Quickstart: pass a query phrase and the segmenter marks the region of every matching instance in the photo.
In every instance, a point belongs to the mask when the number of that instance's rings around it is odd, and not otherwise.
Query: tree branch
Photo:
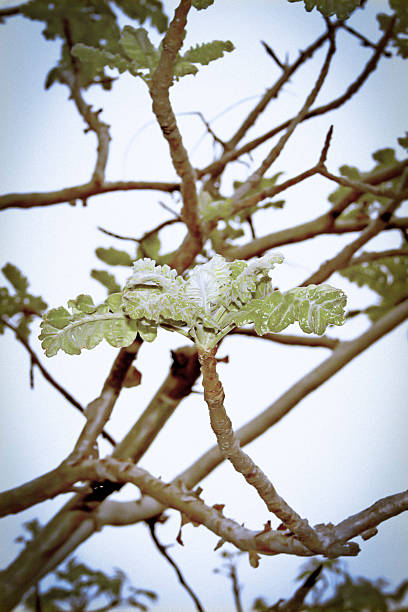
[[[339,345],[339,340],[325,336],[316,337],[312,336],[311,337],[277,333],[267,333],[259,336],[253,328],[245,329],[247,328],[236,328],[231,331],[229,335],[242,335],[271,341],[287,345],[310,347],[322,347],[334,350]]]
[[[288,82],[291,77],[304,62],[312,57],[316,50],[320,48],[328,38],[330,33],[326,32],[304,50],[300,52],[298,57],[294,63],[290,66],[283,66],[284,72],[272,87],[268,89],[260,100],[246,118],[230,140],[225,145],[225,149],[229,151],[234,149],[238,143],[255,123],[257,119],[266,108],[269,103],[273,98],[277,98],[279,93],[284,85]]]
[[[323,263],[318,270],[306,279],[301,286],[306,286],[310,284],[318,284],[323,282],[329,278],[336,270],[341,269],[348,266],[353,255],[365,244],[384,229],[387,225],[392,215],[405,198],[404,194],[397,196],[381,209],[376,218],[372,219],[367,226],[359,235],[356,239],[342,249],[337,255]],[[403,180],[404,186],[406,181]]]
[[[180,183],[172,183],[149,181],[120,181],[108,182],[98,185],[91,181],[84,184],[48,192],[12,193],[6,195],[0,196],[0,210],[11,208],[24,208],[26,209],[39,206],[47,206],[62,203],[69,203],[75,205],[77,200],[81,200],[85,202],[91,197],[111,192],[135,190],[156,190],[171,193],[180,189]]]
[[[250,176],[235,192],[232,197],[232,206],[246,196],[254,188],[258,185],[265,173],[279,156],[287,142],[299,124],[303,121],[321,89],[327,76],[331,61],[336,50],[334,38],[334,33],[331,29],[329,33],[330,44],[326,57],[315,84],[299,112],[289,123],[286,131],[262,162],[260,166]]]
[[[177,576],[180,583],[189,595],[193,601],[196,608],[200,612],[204,612],[204,608],[203,608],[201,603],[197,596],[192,589],[188,584],[185,579],[181,571],[176,563],[168,553],[166,549],[167,547],[161,544],[156,534],[155,529],[157,522],[157,517],[150,518],[146,522],[148,526],[152,540],[160,554],[161,554],[172,567],[176,573]]]
[[[187,20],[187,15],[191,6],[191,0],[181,0],[176,10],[172,21],[163,40],[161,57],[157,68],[152,78],[149,89],[153,104],[152,108],[162,131],[164,137],[168,143],[174,168],[181,179],[181,191],[183,202],[182,216],[191,234],[198,243],[202,244],[200,219],[198,214],[195,171],[191,165],[178,128],[176,118],[172,109],[169,96],[169,89],[172,85],[174,65],[177,54],[181,47],[183,42]]]
[[[338,234],[359,231],[367,227],[370,220],[356,221],[339,219],[340,214],[352,203],[365,193],[357,189],[352,189],[332,207],[330,211],[310,221],[257,238],[246,244],[236,247],[231,247],[222,250],[221,254],[231,259],[246,259],[260,255],[269,249],[279,246],[303,241],[324,234]],[[408,159],[387,169],[374,172],[365,177],[365,183],[372,185],[377,185],[401,176],[408,165]],[[275,195],[282,187],[286,188],[315,173],[317,166],[281,184],[261,191],[258,198],[258,194],[245,199],[242,203],[245,207],[251,203],[252,205],[261,199]],[[384,229],[399,227],[405,227],[406,219],[396,217],[391,219]]]
[[[343,94],[329,103],[308,111],[304,117],[303,121],[326,113],[336,109],[341,106],[355,95],[370,75],[375,70],[383,52],[389,42],[395,23],[395,16],[390,22],[389,27],[376,46],[376,50],[360,74],[356,79],[346,90]],[[214,175],[218,175],[222,172],[226,165],[245,154],[250,152],[288,127],[295,118],[291,118],[271,130],[247,143],[239,149],[225,153],[221,158],[201,169],[197,171],[197,177],[200,178],[208,174]]]
[[[203,377],[204,398],[208,406],[211,426],[216,436],[219,448],[223,456],[230,461],[236,471],[243,475],[246,481],[257,490],[258,494],[265,503],[269,511],[274,513],[296,536],[304,545],[314,552],[323,552],[324,544],[308,523],[306,519],[302,519],[277,492],[269,479],[247,454],[242,451],[232,428],[232,424],[226,412],[224,405],[224,391],[216,371],[216,363],[215,356],[217,347],[209,350],[197,349]]]

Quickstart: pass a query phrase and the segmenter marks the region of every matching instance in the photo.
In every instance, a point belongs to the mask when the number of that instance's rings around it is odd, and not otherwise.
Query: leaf
[[[361,5],[361,0],[303,0],[304,2],[306,11],[310,12],[315,8],[326,17],[330,17],[336,15],[338,19],[347,19],[355,9]],[[287,0],[290,2],[297,2],[302,0]]]
[[[108,249],[100,247],[95,250],[97,257],[106,263],[113,266],[117,265],[128,266],[132,266],[133,261],[130,255],[125,251],[116,249],[112,247],[108,248]]]
[[[234,50],[234,46],[231,41],[223,41],[215,40],[208,43],[204,43],[191,48],[183,54],[183,59],[188,62],[199,63],[203,65],[208,65],[210,62],[224,56],[224,52],[230,52]]]
[[[114,276],[106,271],[93,269],[91,272],[91,277],[98,281],[107,288],[109,294],[115,293],[120,291],[121,287],[117,282]]]
[[[81,295],[75,300],[70,300],[69,305],[71,312],[62,307],[50,310],[44,317],[41,326],[41,333],[39,337],[46,354],[49,357],[55,355],[60,349],[69,354],[80,354],[82,348],[92,349],[104,339],[114,347],[128,346],[133,342],[138,331],[138,324],[129,320],[123,311],[113,311],[108,301],[99,306],[95,306],[89,296]]]
[[[152,44],[145,29],[140,27],[136,29],[130,26],[125,26],[121,35],[119,43],[125,53],[132,61],[134,67],[147,68],[151,71],[157,66],[159,60],[160,54]]]
[[[256,332],[260,335],[270,332],[278,333],[297,320],[302,330],[307,333],[314,333],[321,335],[325,332],[328,325],[342,325],[345,319],[344,314],[344,309],[346,302],[346,297],[342,291],[334,288],[326,284],[318,286],[314,285],[296,288],[284,293],[277,291],[263,299],[254,300],[232,317],[237,325],[243,325],[254,321]]]
[[[27,279],[21,272],[17,267],[10,263],[7,263],[2,269],[3,274],[16,290],[17,291],[22,293],[26,293],[29,284]]]
[[[192,6],[193,6],[198,10],[200,10],[208,8],[209,6],[213,4],[214,0],[192,0]]]

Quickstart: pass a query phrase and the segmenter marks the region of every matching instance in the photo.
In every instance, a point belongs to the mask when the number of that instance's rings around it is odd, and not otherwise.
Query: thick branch
[[[274,513],[296,536],[303,543],[311,550],[315,552],[322,552],[323,544],[320,539],[305,519],[301,518],[287,503],[284,499],[280,497],[269,479],[247,454],[242,451],[232,428],[232,424],[226,412],[224,405],[224,391],[216,371],[215,349],[208,350],[199,349],[198,352],[203,378],[204,397],[209,409],[211,426],[216,436],[219,448],[223,456],[230,461],[236,471],[243,475],[246,481],[256,489],[261,498],[265,503],[269,511]]]
[[[197,241],[201,243],[201,229],[197,206],[196,179],[195,172],[190,163],[187,152],[184,147],[175,116],[170,103],[169,92],[173,79],[174,64],[184,38],[188,12],[191,7],[191,0],[182,0],[176,9],[174,17],[163,40],[160,60],[149,87],[150,92],[153,103],[152,107],[163,134],[168,143],[174,168],[181,179],[181,192],[183,200],[183,218],[191,234]]]

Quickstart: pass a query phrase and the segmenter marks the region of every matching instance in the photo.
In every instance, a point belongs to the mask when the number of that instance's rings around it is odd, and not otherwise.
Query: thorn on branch
[[[262,45],[263,45],[266,52],[275,62],[284,72],[287,68],[287,66],[281,62],[273,50],[266,42],[262,41],[261,40]]]
[[[324,164],[326,160],[328,151],[333,133],[334,126],[332,125],[331,125],[327,133],[322,151],[321,152],[318,164],[319,166]]]

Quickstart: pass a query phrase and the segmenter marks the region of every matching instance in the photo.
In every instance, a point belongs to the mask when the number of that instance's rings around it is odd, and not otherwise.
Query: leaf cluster
[[[35,296],[28,292],[29,283],[27,278],[21,272],[17,267],[8,262],[2,269],[4,275],[14,289],[14,293],[10,293],[7,287],[0,287],[0,333],[4,333],[4,323],[2,323],[1,318],[10,319],[15,317],[17,324],[18,334],[27,340],[30,332],[29,326],[35,316],[41,316],[47,307],[47,305],[40,296]]]
[[[31,0],[21,6],[20,12],[29,19],[45,22],[43,33],[44,37],[49,40],[62,39],[61,55],[56,66],[50,70],[46,78],[45,87],[50,88],[54,82],[64,82],[63,75],[64,71],[74,72],[81,86],[86,88],[93,84],[98,84],[108,91],[111,87],[113,81],[106,73],[103,67],[96,71],[89,64],[80,62],[79,56],[73,57],[72,52],[74,45],[80,44],[102,49],[107,53],[115,54],[120,52],[119,41],[121,34],[114,8],[118,8],[128,16],[142,24],[146,21],[163,33],[167,28],[168,21],[163,9],[162,1],[156,0],[143,0],[139,2],[133,2],[129,0],[85,0],[58,0],[52,3],[47,0]]]
[[[389,198],[365,192],[348,207],[339,217],[341,220],[360,221],[366,221],[375,213],[381,209],[389,202]],[[354,166],[344,165],[339,169],[342,176],[346,177],[351,180],[359,182],[364,182],[366,177],[372,174],[386,169],[398,163],[394,148],[383,148],[371,154],[375,164],[371,170],[363,172]],[[335,205],[344,198],[352,191],[350,187],[340,186],[328,196],[328,200]],[[382,183],[381,186],[397,192],[399,177]]]
[[[274,290],[270,273],[275,265],[283,261],[281,254],[269,254],[249,262],[238,260],[227,262],[221,255],[216,255],[206,263],[194,267],[185,280],[167,265],[157,265],[154,260],[147,258],[136,260],[133,271],[122,292],[110,295],[102,305],[95,306],[90,296],[82,294],[68,303],[69,311],[63,307],[51,310],[44,316],[40,338],[47,356],[55,355],[60,348],[68,354],[79,354],[82,348],[93,349],[104,337],[113,347],[126,346],[132,343],[138,332],[147,342],[155,339],[158,326],[178,332],[194,341],[197,346],[208,349],[213,347],[236,326],[253,323],[258,334],[281,331],[291,324],[297,321],[304,332],[323,334],[328,325],[342,325],[344,321],[344,310],[346,298],[342,291],[327,285],[300,287],[283,293]]]
[[[350,281],[355,283],[360,287],[367,286],[381,298],[380,302],[376,305],[370,306],[364,310],[373,323],[383,316],[399,303],[408,298],[408,249],[406,256],[397,256],[381,258],[371,262],[367,262],[352,266],[340,271],[341,275]]]
[[[41,609],[45,612],[61,612],[66,608],[61,606],[68,605],[70,610],[83,612],[91,610],[96,601],[105,602],[103,609],[107,610],[112,606],[127,605],[143,610],[148,610],[148,607],[141,597],[151,603],[157,600],[157,594],[150,590],[136,588],[127,584],[128,578],[122,570],[115,568],[113,574],[109,575],[99,570],[95,570],[73,558],[61,569],[56,571],[57,586],[52,586],[39,593],[31,592],[24,601],[25,606],[31,610],[38,610],[38,598],[41,602]]]
[[[95,78],[102,73],[106,67],[118,70],[120,74],[126,71],[136,77],[140,77],[149,82],[158,66],[161,54],[161,46],[156,48],[151,42],[147,32],[143,27],[137,28],[127,25],[123,29],[118,40],[118,44],[116,50],[98,45],[91,45],[80,42],[73,47],[73,55],[86,65],[89,74]],[[192,47],[183,54],[178,53],[174,66],[174,77],[177,81],[180,77],[190,74],[196,74],[198,70],[196,64],[205,65],[223,56],[224,52],[230,52],[235,48],[230,41],[221,41],[215,40],[213,41]]]

